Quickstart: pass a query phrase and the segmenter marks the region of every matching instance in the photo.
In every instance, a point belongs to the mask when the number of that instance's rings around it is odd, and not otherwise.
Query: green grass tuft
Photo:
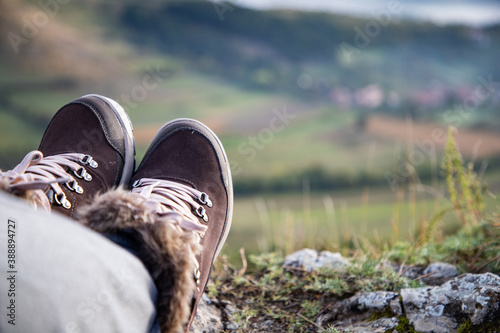
[[[468,333],[472,332],[477,333],[492,333],[497,332],[499,327],[500,327],[500,319],[498,319],[494,321],[482,323],[481,325],[473,325],[469,319],[468,319],[462,323],[459,327],[457,331],[457,333]]]
[[[418,333],[410,323],[408,319],[404,316],[400,316],[398,317],[399,323],[396,327],[395,330],[400,333]]]

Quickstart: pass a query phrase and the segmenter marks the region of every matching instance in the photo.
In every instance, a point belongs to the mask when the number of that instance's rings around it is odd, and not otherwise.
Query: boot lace
[[[89,155],[74,153],[67,153],[44,157],[42,152],[38,151],[32,151],[26,155],[22,161],[14,169],[4,172],[0,171],[0,178],[7,179],[7,187],[11,192],[33,190],[33,194],[36,196],[35,203],[47,211],[51,211],[51,204],[58,204],[69,210],[72,206],[61,186],[63,183],[68,190],[81,194],[84,192],[83,188],[79,185],[76,179],[82,179],[88,182],[92,181],[92,177],[82,165],[88,165],[93,168],[98,168],[98,163]],[[50,188],[44,192],[47,187]]]
[[[191,187],[172,181],[144,178],[134,181],[131,192],[142,196],[147,199],[145,203],[156,213],[161,216],[171,216],[170,222],[181,229],[194,232],[198,237],[198,242],[203,238],[208,227],[199,221],[200,217],[204,222],[208,222],[208,217],[204,205],[211,207],[214,205],[206,193],[197,190]],[[195,257],[196,269],[194,274],[197,285],[199,284],[200,273],[198,260]]]

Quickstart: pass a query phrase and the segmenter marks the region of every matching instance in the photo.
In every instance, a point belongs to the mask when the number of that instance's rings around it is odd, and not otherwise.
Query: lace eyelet
[[[78,184],[76,180],[73,179],[67,182],[66,183],[67,187],[72,191],[77,192],[75,193],[81,194],[84,192],[83,188]]]
[[[89,155],[85,155],[81,160],[80,158],[80,162],[85,165],[89,165],[93,168],[97,168],[98,167],[98,163]]]
[[[86,169],[82,167],[79,169],[74,171],[75,176],[76,176],[81,179],[83,179],[86,181],[90,181],[92,180],[92,176],[85,170]]]
[[[200,282],[200,278],[201,274],[199,269],[196,269],[194,273],[194,278],[196,282],[196,285],[199,286]]]
[[[59,193],[61,194],[56,194],[54,195],[54,199],[56,202],[58,204],[62,206],[66,209],[70,209],[72,205],[71,204],[67,199],[65,194],[63,193]]]
[[[197,208],[195,212],[196,212],[197,216],[201,217],[206,223],[208,220],[208,216],[206,214],[206,210],[202,207],[201,206]]]
[[[208,195],[204,192],[202,192],[198,198],[201,204],[207,205],[208,207],[212,207],[213,205],[213,204]]]

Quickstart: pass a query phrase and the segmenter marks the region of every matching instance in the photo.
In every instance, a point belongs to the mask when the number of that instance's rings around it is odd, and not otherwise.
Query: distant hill
[[[460,26],[437,26],[432,24],[400,21],[395,13],[377,18],[359,19],[332,14],[289,11],[260,11],[243,8],[231,3],[214,3],[206,1],[160,1],[150,6],[126,4],[114,12],[113,19],[123,30],[126,39],[138,46],[185,59],[196,70],[228,80],[245,88],[288,93],[301,99],[330,102],[337,89],[349,89],[353,95],[356,90],[374,84],[387,96],[393,94],[396,114],[401,106],[410,110],[413,116],[424,115],[438,108],[446,107],[463,100],[477,85],[477,77],[492,75],[499,78],[498,57],[500,53],[500,25],[482,29]],[[304,74],[313,81],[304,88],[297,80]],[[108,10],[115,5],[101,4],[102,10]],[[392,103],[381,103],[385,110]]]
[[[96,1],[64,5],[83,12],[95,18],[87,20],[95,25],[88,30],[98,30],[95,34],[132,43],[141,48],[174,56],[187,60],[192,68],[233,81],[246,87],[279,91],[286,91],[304,98],[317,98],[322,95],[310,90],[306,92],[295,84],[301,73],[308,73],[331,86],[342,86],[356,89],[376,82],[384,88],[406,94],[409,89],[426,89],[432,81],[453,88],[472,84],[478,75],[486,75],[498,70],[497,65],[500,48],[500,26],[479,29],[459,26],[438,26],[398,20],[398,15],[394,13],[379,18],[359,19],[332,14],[289,11],[260,11],[244,8],[232,3],[214,3],[201,0],[180,1],[172,0],[158,0],[146,2],[130,2]],[[37,9],[37,1],[26,1],[33,9]],[[56,15],[55,20],[64,19]]]

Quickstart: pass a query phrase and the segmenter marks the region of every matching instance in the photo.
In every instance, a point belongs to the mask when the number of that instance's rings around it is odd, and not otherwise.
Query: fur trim
[[[196,242],[193,234],[182,230],[172,224],[170,219],[175,217],[161,217],[152,212],[145,204],[145,199],[141,196],[119,189],[97,196],[91,205],[79,208],[76,219],[81,223],[100,233],[119,233],[121,229],[134,230],[139,244],[139,256],[151,274],[158,290],[157,309],[157,317],[159,321],[162,333],[173,333],[182,332],[191,312],[190,304],[196,288],[193,276],[196,267],[192,259],[199,251],[200,245]]]

